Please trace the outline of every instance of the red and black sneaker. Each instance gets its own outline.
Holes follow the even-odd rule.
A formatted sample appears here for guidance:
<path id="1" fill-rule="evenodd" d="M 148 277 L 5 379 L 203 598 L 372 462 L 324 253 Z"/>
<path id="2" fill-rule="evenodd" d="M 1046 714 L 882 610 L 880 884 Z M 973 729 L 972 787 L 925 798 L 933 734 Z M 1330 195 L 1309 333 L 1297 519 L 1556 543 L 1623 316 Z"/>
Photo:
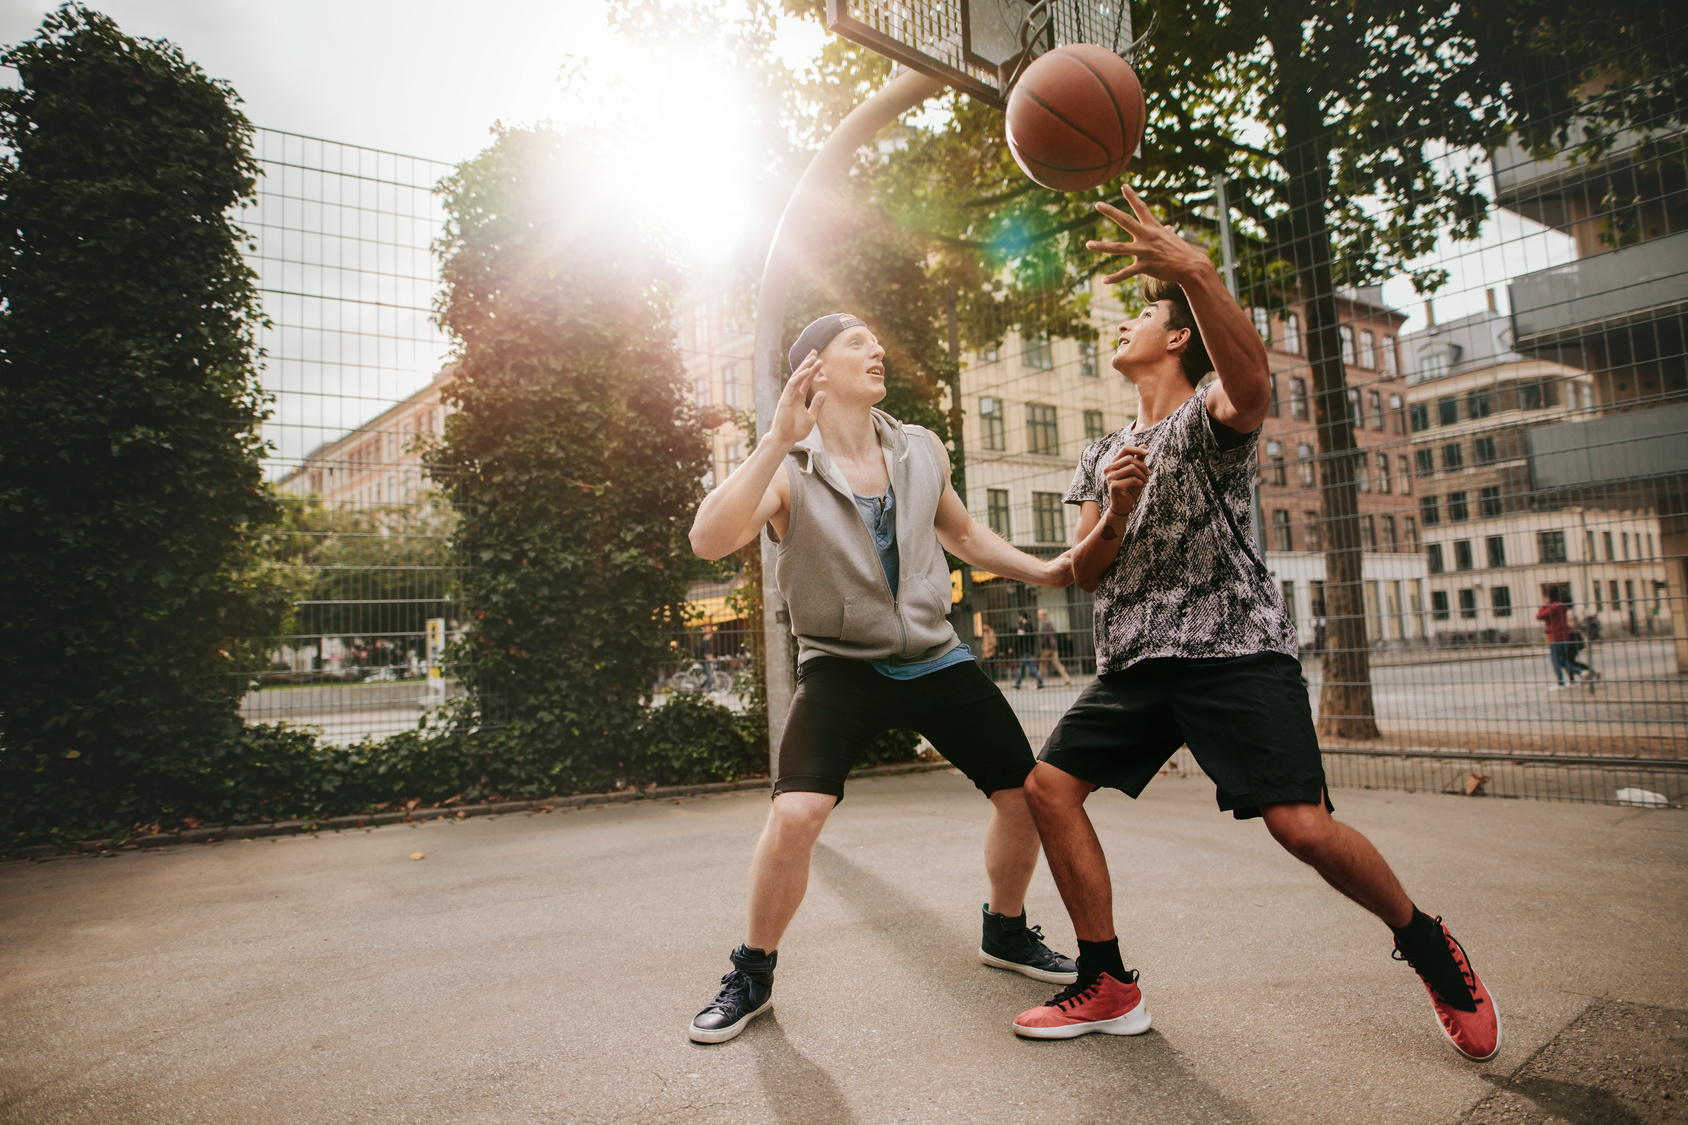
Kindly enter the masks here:
<path id="1" fill-rule="evenodd" d="M 1137 1035 L 1151 1028 L 1151 1017 L 1137 982 L 1139 974 L 1133 969 L 1127 975 L 1129 979 L 1123 983 L 1105 971 L 1090 982 L 1076 981 L 1044 1004 L 1021 1013 L 1015 1020 L 1014 1031 L 1020 1036 L 1044 1039 L 1065 1039 L 1094 1032 L 1119 1035 Z"/>
<path id="2" fill-rule="evenodd" d="M 1501 1041 L 1501 1023 L 1493 998 L 1473 970 L 1463 948 L 1436 916 L 1434 921 L 1437 932 L 1425 949 L 1409 952 L 1402 949 L 1398 940 L 1391 957 L 1408 963 L 1420 977 L 1430 995 L 1440 1028 L 1455 1048 L 1466 1057 L 1478 1061 L 1488 1060 L 1498 1052 Z"/>

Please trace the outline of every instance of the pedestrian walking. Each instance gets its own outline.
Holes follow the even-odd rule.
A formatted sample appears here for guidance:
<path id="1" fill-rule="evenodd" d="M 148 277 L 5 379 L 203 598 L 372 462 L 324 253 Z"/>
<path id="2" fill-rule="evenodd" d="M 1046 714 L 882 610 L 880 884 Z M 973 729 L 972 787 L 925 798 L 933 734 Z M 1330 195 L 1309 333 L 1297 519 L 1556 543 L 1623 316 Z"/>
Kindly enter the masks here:
<path id="1" fill-rule="evenodd" d="M 1013 687 L 1020 689 L 1028 669 L 1034 677 L 1039 691 L 1044 686 L 1036 655 L 1037 641 L 1036 634 L 1025 612 L 1020 612 L 1018 619 L 1015 642 L 1019 663 L 1018 674 Z"/>
<path id="2" fill-rule="evenodd" d="M 1037 611 L 1040 673 L 1045 668 L 1052 668 L 1054 675 L 1058 676 L 1064 685 L 1070 686 L 1072 681 L 1060 659 L 1059 652 L 1058 634 L 1046 608 L 1039 607 Z"/>
<path id="3" fill-rule="evenodd" d="M 1558 598 L 1556 589 L 1548 588 L 1547 602 L 1538 609 L 1536 618 L 1544 623 L 1544 631 L 1550 648 L 1550 662 L 1557 682 L 1549 687 L 1549 691 L 1559 691 L 1567 686 L 1567 674 L 1573 685 L 1580 674 L 1592 674 L 1592 669 L 1575 659 L 1579 647 L 1573 638 L 1571 618 L 1571 606 Z"/>

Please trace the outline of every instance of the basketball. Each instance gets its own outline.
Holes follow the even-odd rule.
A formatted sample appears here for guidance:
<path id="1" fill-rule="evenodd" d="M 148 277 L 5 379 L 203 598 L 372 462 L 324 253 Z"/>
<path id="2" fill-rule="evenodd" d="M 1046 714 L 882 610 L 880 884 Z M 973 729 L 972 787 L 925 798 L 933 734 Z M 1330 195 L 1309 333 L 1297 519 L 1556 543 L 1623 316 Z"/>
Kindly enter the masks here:
<path id="1" fill-rule="evenodd" d="M 1058 192 L 1076 192 L 1096 187 L 1121 174 L 1140 143 L 1145 125 L 1145 106 L 1141 85 L 1130 63 L 1099 45 L 1079 43 L 1053 48 L 1031 63 L 1010 92 L 1006 112 L 1006 138 L 1015 161 L 1034 182 Z"/>

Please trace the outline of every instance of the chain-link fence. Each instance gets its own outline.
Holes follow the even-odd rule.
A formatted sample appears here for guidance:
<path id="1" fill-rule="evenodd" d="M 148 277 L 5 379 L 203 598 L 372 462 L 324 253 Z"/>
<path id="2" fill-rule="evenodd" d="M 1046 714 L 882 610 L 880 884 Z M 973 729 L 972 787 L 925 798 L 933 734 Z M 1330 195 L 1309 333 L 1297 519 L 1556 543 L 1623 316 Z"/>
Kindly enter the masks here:
<path id="1" fill-rule="evenodd" d="M 294 601 L 286 633 L 266 641 L 271 663 L 242 704 L 246 719 L 317 727 L 329 742 L 351 742 L 415 727 L 421 715 L 460 689 L 440 656 L 458 628 L 448 539 L 453 516 L 422 469 L 420 445 L 443 428 L 446 340 L 429 318 L 440 277 L 431 246 L 444 221 L 434 186 L 450 170 L 446 164 L 260 128 L 254 142 L 261 170 L 256 203 L 241 214 L 269 326 L 262 334 L 263 384 L 275 401 L 264 435 L 273 444 L 267 470 L 284 501 L 283 523 L 272 539 L 267 562 L 281 570 Z"/>

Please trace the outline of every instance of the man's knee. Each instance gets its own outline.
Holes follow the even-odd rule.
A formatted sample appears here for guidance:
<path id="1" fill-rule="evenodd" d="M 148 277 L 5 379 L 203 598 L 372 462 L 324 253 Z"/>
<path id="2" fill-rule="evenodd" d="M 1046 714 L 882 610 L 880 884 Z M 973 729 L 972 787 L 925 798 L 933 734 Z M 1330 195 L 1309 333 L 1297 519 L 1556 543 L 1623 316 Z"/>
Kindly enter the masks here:
<path id="1" fill-rule="evenodd" d="M 1044 761 L 1036 764 L 1024 783 L 1024 791 L 1027 802 L 1034 812 L 1051 812 L 1081 807 L 1093 789 L 1092 785 Z"/>
<path id="2" fill-rule="evenodd" d="M 831 794 L 800 791 L 787 791 L 773 798 L 768 824 L 769 831 L 783 838 L 800 839 L 806 837 L 812 840 L 818 836 L 838 799 Z"/>
<path id="3" fill-rule="evenodd" d="M 1316 866 L 1329 854 L 1339 828 L 1321 803 L 1299 802 L 1264 806 L 1262 816 L 1272 836 L 1290 853 L 1304 862 Z"/>

